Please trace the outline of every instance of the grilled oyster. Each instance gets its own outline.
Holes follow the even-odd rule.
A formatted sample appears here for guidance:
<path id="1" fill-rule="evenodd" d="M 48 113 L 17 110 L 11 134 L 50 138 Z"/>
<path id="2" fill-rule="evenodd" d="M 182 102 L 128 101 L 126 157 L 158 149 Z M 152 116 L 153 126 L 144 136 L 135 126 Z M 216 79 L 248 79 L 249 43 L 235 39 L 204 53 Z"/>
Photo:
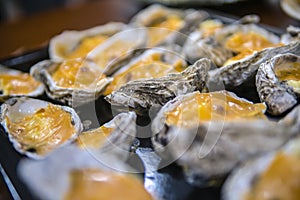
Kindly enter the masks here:
<path id="1" fill-rule="evenodd" d="M 46 60 L 40 62 L 31 67 L 30 72 L 34 77 L 44 83 L 46 87 L 46 92 L 49 97 L 56 100 L 69 105 L 76 106 L 87 102 L 92 101 L 99 97 L 111 80 L 111 78 L 107 78 L 97 66 L 92 65 L 88 65 L 84 60 L 80 59 L 76 59 L 74 60 L 69 60 L 62 62 L 57 62 Z"/>
<path id="2" fill-rule="evenodd" d="M 0 65 L 0 92 L 1 90 L 0 99 L 4 100 L 10 97 L 15 96 L 38 96 L 44 93 L 44 88 L 42 84 L 34 79 L 34 78 L 27 73 L 24 73 L 20 71 L 8 68 L 5 67 Z"/>
<path id="3" fill-rule="evenodd" d="M 205 58 L 196 62 L 194 65 L 190 66 L 180 73 L 169 74 L 169 75 L 160 78 L 148 79 L 143 79 L 135 81 L 130 82 L 123 86 L 118 90 L 113 92 L 109 95 L 104 98 L 114 106 L 124 106 L 126 109 L 131 108 L 142 114 L 142 111 L 149 110 L 153 106 L 159 106 L 163 105 L 168 101 L 174 98 L 179 95 L 189 93 L 198 90 L 202 90 L 206 88 L 205 83 L 206 85 L 207 72 L 211 66 L 211 61 Z"/>
<path id="4" fill-rule="evenodd" d="M 68 107 L 55 105 L 45 101 L 23 97 L 19 98 L 12 98 L 5 102 L 1 107 L 1 123 L 8 135 L 10 140 L 17 151 L 32 158 L 42 158 L 58 147 L 70 142 L 74 140 L 81 131 L 82 127 L 80 119 L 74 110 Z"/>
<path id="5" fill-rule="evenodd" d="M 131 23 L 138 26 L 147 27 L 148 37 L 148 41 L 147 46 L 151 47 L 163 44 L 164 43 L 171 43 L 175 42 L 181 46 L 186 38 L 185 34 L 189 33 L 195 29 L 199 23 L 208 17 L 207 13 L 203 11 L 198 11 L 190 9 L 187 10 L 171 9 L 158 4 L 154 4 L 141 11 L 132 18 Z"/>
<path id="6" fill-rule="evenodd" d="M 186 68 L 186 63 L 183 58 L 175 53 L 177 48 L 177 46 L 173 45 L 174 46 L 153 48 L 149 50 L 147 50 L 142 54 L 134 59 L 126 65 L 122 67 L 112 76 L 114 80 L 110 84 L 106 89 L 104 93 L 106 95 L 108 95 L 122 86 L 131 81 L 140 79 L 149 78 L 156 78 L 160 77 L 165 76 L 170 73 L 181 72 Z"/>
<path id="7" fill-rule="evenodd" d="M 276 151 L 247 162 L 234 171 L 229 177 L 225 183 L 222 189 L 223 198 L 226 200 L 239 200 L 237 199 L 253 200 L 284 199 L 295 200 L 300 198 L 299 190 L 300 190 L 298 182 L 300 173 L 299 164 L 300 163 L 299 156 L 300 150 L 299 152 L 300 139 L 298 138 L 294 139 L 288 143 L 282 148 Z"/>
<path id="8" fill-rule="evenodd" d="M 105 153 L 108 154 L 107 158 L 110 158 L 113 165 L 107 165 L 100 160 L 96 159 L 93 154 L 74 145 L 68 145 L 55 151 L 42 161 L 38 162 L 34 162 L 31 160 L 22 160 L 18 167 L 18 173 L 24 182 L 32 192 L 36 196 L 41 199 L 49 200 L 66 199 L 135 199 L 152 199 L 151 195 L 147 192 L 138 178 L 126 173 L 135 171 L 127 163 L 123 162 L 123 158 L 115 155 L 109 151 Z"/>
<path id="9" fill-rule="evenodd" d="M 125 29 L 127 26 L 122 23 L 112 22 L 107 24 L 80 31 L 66 31 L 54 37 L 50 40 L 49 47 L 49 55 L 51 60 L 59 61 L 63 61 L 67 59 L 83 58 L 92 50 L 97 46 L 105 42 L 108 38 L 117 33 Z"/>
<path id="10" fill-rule="evenodd" d="M 256 84 L 258 93 L 261 101 L 266 103 L 268 107 L 268 112 L 274 115 L 279 115 L 290 109 L 297 104 L 297 98 L 300 94 L 300 78 L 299 74 L 300 66 L 300 56 L 288 53 L 288 54 L 277 55 L 271 59 L 260 65 L 256 77 Z"/>
<path id="11" fill-rule="evenodd" d="M 300 40 L 300 27 L 290 26 L 288 28 L 287 26 L 286 34 L 285 32 L 282 36 L 281 34 L 281 43 L 286 44 L 293 43 L 291 42 L 296 42 Z"/>
<path id="12" fill-rule="evenodd" d="M 224 91 L 208 93 L 201 94 L 197 92 L 180 96 L 169 102 L 161 109 L 153 121 L 152 128 L 154 135 L 152 139 L 156 152 L 160 154 L 163 159 L 162 163 L 168 164 L 176 160 L 177 164 L 182 165 L 187 180 L 193 184 L 210 184 L 210 180 L 220 180 L 238 164 L 252 157 L 257 156 L 280 147 L 293 136 L 299 133 L 299 116 L 296 115 L 300 108 L 287 115 L 286 118 L 279 122 L 270 121 L 263 114 L 266 108 L 263 103 L 254 104 L 244 99 L 239 98 L 232 93 Z"/>

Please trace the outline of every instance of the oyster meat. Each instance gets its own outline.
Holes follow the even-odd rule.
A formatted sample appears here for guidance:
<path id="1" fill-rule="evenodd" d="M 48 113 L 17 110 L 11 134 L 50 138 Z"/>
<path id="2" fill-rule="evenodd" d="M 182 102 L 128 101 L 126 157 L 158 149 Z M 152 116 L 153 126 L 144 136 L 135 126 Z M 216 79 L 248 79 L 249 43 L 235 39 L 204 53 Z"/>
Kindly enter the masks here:
<path id="1" fill-rule="evenodd" d="M 262 156 L 256 159 L 249 161 L 238 168 L 232 173 L 226 181 L 222 189 L 223 198 L 226 200 L 238 200 L 242 199 L 249 200 L 256 200 L 283 199 L 296 200 L 300 198 L 300 190 L 298 182 L 300 173 L 299 147 L 300 143 L 299 137 L 297 137 L 278 150 Z"/>
<path id="2" fill-rule="evenodd" d="M 43 84 L 40 83 L 27 73 L 26 73 L 16 70 L 4 67 L 5 66 L 0 66 L 0 92 L 1 90 L 0 99 L 4 100 L 10 97 L 15 96 L 38 96 L 42 94 L 43 94 L 44 90 Z"/>
<path id="3" fill-rule="evenodd" d="M 278 55 L 260 65 L 256 77 L 256 85 L 259 96 L 262 102 L 266 103 L 268 107 L 268 112 L 274 115 L 279 115 L 287 111 L 297 104 L 297 97 L 299 97 L 300 91 L 300 56 L 288 53 L 284 54 Z"/>
<path id="4" fill-rule="evenodd" d="M 74 60 L 68 60 L 61 62 L 57 62 L 46 60 L 40 62 L 31 67 L 30 72 L 34 77 L 44 83 L 46 87 L 46 92 L 49 97 L 53 99 L 69 105 L 76 106 L 92 101 L 99 97 L 110 82 L 111 78 L 106 77 L 98 67 L 93 65 L 89 65 L 81 59 L 76 59 Z"/>
<path id="5" fill-rule="evenodd" d="M 132 108 L 139 111 L 147 110 L 156 105 L 160 106 L 179 95 L 189 93 L 198 90 L 202 90 L 206 88 L 206 83 L 207 73 L 211 65 L 211 61 L 205 58 L 198 61 L 193 65 L 188 67 L 180 73 L 175 73 L 159 78 L 147 79 L 143 79 L 135 81 L 130 82 L 123 86 L 118 90 L 113 92 L 109 95 L 104 98 L 114 106 L 122 106 L 128 108 Z"/>
<path id="6" fill-rule="evenodd" d="M 106 89 L 104 93 L 106 95 L 108 95 L 122 86 L 131 81 L 136 80 L 147 78 L 156 78 L 160 77 L 165 76 L 170 73 L 174 73 L 183 71 L 186 67 L 186 63 L 181 56 L 174 53 L 173 49 L 177 49 L 177 45 L 172 47 L 160 47 L 147 50 L 139 56 L 138 56 L 129 63 L 121 68 L 112 76 L 114 80 L 110 84 Z"/>
<path id="7" fill-rule="evenodd" d="M 148 41 L 147 46 L 150 47 L 156 46 L 165 43 L 172 43 L 174 42 L 180 45 L 188 37 L 184 35 L 187 34 L 195 29 L 199 23 L 208 17 L 207 13 L 203 11 L 198 11 L 191 9 L 184 10 L 168 8 L 158 4 L 154 4 L 141 11 L 132 18 L 131 23 L 139 26 L 147 28 L 148 36 Z"/>
<path id="8" fill-rule="evenodd" d="M 112 22 L 99 26 L 97 26 L 86 30 L 78 31 L 72 30 L 74 31 L 66 31 L 54 37 L 50 40 L 49 47 L 49 55 L 51 60 L 59 61 L 63 61 L 68 59 L 83 58 L 92 50 L 99 45 L 100 45 L 113 35 L 123 30 L 127 27 L 125 24 L 117 22 Z"/>
<path id="9" fill-rule="evenodd" d="M 52 104 L 48 102 L 40 100 L 23 97 L 18 98 L 12 98 L 5 102 L 1 107 L 1 123 L 8 135 L 10 140 L 17 151 L 32 158 L 41 158 L 47 155 L 55 149 L 76 139 L 78 134 L 82 131 L 82 127 L 80 119 L 76 113 L 72 108 Z"/>
<path id="10" fill-rule="evenodd" d="M 154 135 L 152 139 L 156 152 L 164 159 L 163 163 L 169 163 L 176 160 L 177 164 L 183 167 L 184 173 L 188 182 L 198 185 L 202 184 L 207 185 L 212 180 L 220 181 L 238 164 L 251 158 L 265 153 L 280 147 L 292 137 L 299 133 L 299 117 L 297 116 L 298 108 L 288 115 L 282 121 L 278 122 L 268 120 L 264 115 L 266 107 L 263 103 L 254 104 L 244 99 L 239 98 L 232 93 L 224 91 L 209 93 L 199 93 L 197 92 L 180 96 L 169 102 L 161 109 L 153 121 L 152 130 Z"/>

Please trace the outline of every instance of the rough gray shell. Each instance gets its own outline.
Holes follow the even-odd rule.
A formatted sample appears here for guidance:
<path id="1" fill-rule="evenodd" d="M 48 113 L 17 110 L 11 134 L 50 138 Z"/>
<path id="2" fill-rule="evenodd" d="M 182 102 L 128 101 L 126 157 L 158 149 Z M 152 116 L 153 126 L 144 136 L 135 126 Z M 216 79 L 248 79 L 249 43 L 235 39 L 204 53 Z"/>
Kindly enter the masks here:
<path id="1" fill-rule="evenodd" d="M 49 45 L 49 56 L 51 60 L 60 61 L 62 61 L 66 59 L 64 55 L 66 55 L 74 50 L 80 43 L 84 38 L 96 36 L 98 35 L 111 36 L 123 30 L 128 26 L 124 24 L 119 22 L 111 22 L 106 24 L 98 26 L 88 29 L 79 31 L 71 30 L 67 30 L 56 36 L 51 39 Z M 64 51 L 62 52 L 59 50 L 63 47 Z"/>
<path id="2" fill-rule="evenodd" d="M 147 110 L 156 105 L 162 106 L 168 101 L 174 98 L 179 95 L 186 94 L 198 90 L 202 90 L 206 88 L 207 73 L 211 65 L 211 61 L 205 58 L 196 62 L 194 65 L 190 66 L 180 73 L 169 74 L 169 75 L 161 78 L 151 79 L 144 79 L 130 82 L 120 88 L 120 89 L 105 97 L 105 99 L 109 102 L 114 106 L 122 106 L 126 108 L 132 108 L 135 110 Z"/>
<path id="3" fill-rule="evenodd" d="M 58 86 L 53 80 L 52 75 L 61 63 L 60 62 L 56 62 L 49 60 L 46 60 L 39 62 L 30 68 L 30 74 L 45 85 L 45 89 L 46 93 L 50 98 L 68 105 L 75 107 L 94 100 L 98 98 L 102 93 L 107 85 L 111 82 L 111 78 L 104 78 L 96 85 L 89 88 L 67 88 Z M 99 72 L 99 76 L 103 73 L 97 69 L 97 66 L 87 64 L 87 68 L 91 67 L 92 68 Z M 82 70 L 81 73 L 85 73 Z"/>
<path id="4" fill-rule="evenodd" d="M 286 153 L 289 155 L 299 155 L 300 139 L 297 137 L 289 142 L 281 148 L 279 150 L 271 152 L 265 155 L 259 157 L 255 159 L 249 161 L 243 164 L 236 169 L 232 173 L 225 182 L 222 189 L 222 196 L 224 200 L 239 200 L 243 198 L 250 190 L 254 186 L 255 182 L 260 176 L 270 165 L 279 151 Z"/>
<path id="5" fill-rule="evenodd" d="M 290 44 L 288 43 L 300 41 L 300 27 L 291 26 L 291 25 L 287 27 L 286 34 L 285 32 L 282 36 L 281 34 L 281 43 L 286 44 Z"/>
<path id="6" fill-rule="evenodd" d="M 251 82 L 251 84 L 255 82 L 251 80 L 256 78 L 255 77 L 257 71 L 260 65 L 261 64 L 274 57 L 279 54 L 290 53 L 300 55 L 300 42 L 296 42 L 284 46 L 265 49 L 254 54 L 244 59 L 226 66 L 213 70 L 209 72 L 209 82 L 216 83 L 224 83 L 226 88 L 226 86 L 231 87 L 237 87 L 246 82 Z M 251 87 L 255 87 L 254 85 Z"/>
<path id="7" fill-rule="evenodd" d="M 293 67 L 293 63 L 297 62 L 300 66 L 300 57 L 296 55 L 288 53 L 286 54 L 278 55 L 267 61 L 261 64 L 258 70 L 256 77 L 256 85 L 259 96 L 261 101 L 266 103 L 268 107 L 268 112 L 274 115 L 279 115 L 283 113 L 291 108 L 297 104 L 297 98 L 298 92 L 296 91 L 284 81 L 280 81 L 276 76 L 275 71 L 276 68 L 289 68 Z"/>
<path id="8" fill-rule="evenodd" d="M 300 107 L 298 107 L 286 116 L 285 118 L 278 122 L 270 121 L 266 119 L 241 120 L 231 121 L 216 121 L 200 122 L 198 125 L 187 128 L 172 126 L 166 126 L 164 113 L 171 110 L 177 104 L 183 101 L 193 94 L 189 94 L 177 98 L 169 102 L 162 108 L 153 121 L 152 130 L 154 135 L 152 141 L 155 148 L 155 152 L 160 155 L 165 163 L 169 163 L 176 160 L 176 163 L 183 167 L 185 176 L 188 182 L 197 185 L 202 185 L 219 184 L 225 177 L 236 165 L 249 159 L 263 154 L 278 148 L 287 142 L 291 138 L 299 133 L 300 123 L 299 117 Z"/>
<path id="9" fill-rule="evenodd" d="M 43 94 L 44 92 L 44 85 L 41 83 L 34 91 L 28 94 L 14 94 L 6 95 L 1 91 L 0 97 L 0 101 L 4 101 L 8 99 L 9 97 L 20 96 L 26 96 L 35 97 Z M 0 65 L 0 74 L 4 74 L 17 75 L 24 73 L 23 72 Z"/>
<path id="10" fill-rule="evenodd" d="M 41 155 L 37 152 L 31 151 L 32 147 L 25 144 L 20 143 L 17 138 L 10 134 L 10 131 L 7 125 L 6 118 L 7 118 L 11 121 L 24 117 L 28 115 L 34 114 L 39 109 L 47 107 L 50 103 L 42 100 L 32 99 L 33 98 L 22 97 L 18 98 L 12 98 L 8 100 L 3 104 L 1 106 L 1 118 L 0 116 L 1 124 L 5 130 L 8 134 L 9 139 L 12 143 L 15 149 L 22 154 L 24 154 L 31 158 L 38 159 L 42 158 L 47 155 Z M 63 110 L 71 115 L 71 122 L 74 127 L 74 132 L 69 139 L 65 142 L 61 144 L 56 144 L 56 148 L 67 144 L 75 140 L 82 129 L 81 121 L 79 117 L 75 111 L 71 108 L 66 106 L 60 106 Z M 40 132 L 36 134 L 41 134 Z"/>

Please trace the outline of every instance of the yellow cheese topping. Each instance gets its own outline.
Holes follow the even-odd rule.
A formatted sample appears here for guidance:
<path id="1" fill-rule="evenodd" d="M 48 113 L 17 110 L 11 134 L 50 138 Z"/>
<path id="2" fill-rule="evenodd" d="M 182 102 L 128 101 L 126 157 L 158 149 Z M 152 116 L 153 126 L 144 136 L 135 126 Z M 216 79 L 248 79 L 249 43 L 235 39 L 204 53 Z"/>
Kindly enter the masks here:
<path id="1" fill-rule="evenodd" d="M 56 50 L 58 53 L 60 55 L 66 59 L 83 58 L 92 50 L 96 47 L 104 42 L 108 39 L 108 36 L 100 35 L 96 36 L 94 36 L 83 38 L 73 51 L 69 52 L 67 52 L 67 47 L 66 47 L 62 45 L 57 45 Z"/>
<path id="2" fill-rule="evenodd" d="M 204 38 L 212 35 L 223 27 L 223 25 L 220 21 L 212 20 L 205 20 L 205 21 L 201 23 L 199 27 L 199 31 L 202 33 L 202 37 Z"/>
<path id="3" fill-rule="evenodd" d="M 152 27 L 148 29 L 149 38 L 148 43 L 149 48 L 157 45 L 170 35 L 173 32 L 179 29 L 183 26 L 184 22 L 179 16 L 175 15 L 170 15 L 165 20 L 160 23 L 155 24 L 151 26 Z"/>
<path id="4" fill-rule="evenodd" d="M 235 120 L 265 118 L 264 113 L 266 108 L 265 104 L 261 103 L 254 104 L 250 102 L 238 99 L 232 96 L 226 91 L 219 91 L 221 92 L 205 93 L 196 93 L 188 99 L 183 101 L 182 103 L 173 110 L 166 113 L 166 123 L 169 125 L 176 125 L 182 127 L 188 127 L 199 123 L 205 121 L 211 121 L 226 120 L 226 121 Z"/>
<path id="5" fill-rule="evenodd" d="M 102 146 L 102 145 L 105 141 L 107 137 L 111 134 L 114 129 L 115 128 L 110 128 L 103 126 L 93 130 L 84 132 L 82 134 L 81 133 L 77 139 L 77 144 L 82 148 L 87 147 L 98 148 Z"/>
<path id="6" fill-rule="evenodd" d="M 99 71 L 85 65 L 84 61 L 81 59 L 75 59 L 71 60 L 68 60 L 61 63 L 52 75 L 52 78 L 54 82 L 55 82 L 57 86 L 65 88 L 93 88 L 95 87 L 97 83 L 102 82 L 100 81 L 107 77 Z"/>
<path id="7" fill-rule="evenodd" d="M 282 45 L 280 44 L 274 44 L 271 42 L 266 38 L 252 31 L 248 33 L 238 32 L 234 34 L 226 40 L 225 47 L 237 53 L 238 53 L 237 56 L 231 58 L 224 64 L 226 65 L 230 64 L 235 61 L 239 60 L 248 56 L 254 53 L 254 52 L 262 50 L 269 47 L 274 47 Z"/>
<path id="8" fill-rule="evenodd" d="M 25 95 L 34 92 L 40 85 L 40 83 L 36 81 L 33 77 L 26 73 L 21 73 L 23 74 L 16 75 L 4 74 L 0 74 L 0 89 L 4 95 L 13 95 L 11 94 L 18 95 Z"/>
<path id="9" fill-rule="evenodd" d="M 16 121 L 10 121 L 8 117 L 6 117 L 6 122 L 10 133 L 13 137 L 16 140 L 22 145 L 22 149 L 33 151 L 40 155 L 44 155 L 48 153 L 55 148 L 61 144 L 65 142 L 73 135 L 75 131 L 74 127 L 71 122 L 71 115 L 60 107 L 55 105 L 49 104 L 46 108 L 42 108 L 36 111 L 34 114 L 25 116 L 25 117 Z"/>
<path id="10" fill-rule="evenodd" d="M 136 45 L 132 42 L 121 40 L 117 40 L 119 41 L 116 41 L 112 44 L 108 46 L 99 54 L 94 56 L 93 61 L 98 64 L 101 69 L 104 69 L 115 60 L 122 58 L 128 54 L 131 50 L 133 50 Z"/>
<path id="11" fill-rule="evenodd" d="M 73 170 L 70 174 L 70 187 L 67 193 L 64 198 L 66 200 L 107 200 L 111 199 L 116 200 L 148 200 L 152 199 L 151 195 L 146 191 L 142 184 L 137 178 L 130 175 L 121 174 L 115 172 L 103 171 L 99 169 L 84 169 L 82 170 Z"/>
<path id="12" fill-rule="evenodd" d="M 300 92 L 300 63 L 296 62 L 292 63 L 286 63 L 280 66 L 274 68 L 275 74 L 278 79 L 282 81 L 286 81 L 289 86 L 293 87 L 294 90 L 298 92 Z M 287 65 L 286 67 L 283 65 Z"/>
<path id="13" fill-rule="evenodd" d="M 123 85 L 124 85 L 130 81 L 145 78 L 155 78 L 165 76 L 170 73 L 182 72 L 183 68 L 183 62 L 179 61 L 173 65 L 171 65 L 162 61 L 161 60 L 161 54 L 157 53 L 149 56 L 132 65 L 126 70 L 125 71 L 114 76 L 114 80 L 111 83 L 107 88 L 104 94 L 107 95 L 118 89 Z"/>
<path id="14" fill-rule="evenodd" d="M 246 194 L 245 200 L 300 200 L 300 160 L 298 156 L 292 155 L 288 155 L 284 153 L 280 152 L 276 156 L 272 162 L 269 166 L 261 175 L 258 179 L 249 193 Z"/>

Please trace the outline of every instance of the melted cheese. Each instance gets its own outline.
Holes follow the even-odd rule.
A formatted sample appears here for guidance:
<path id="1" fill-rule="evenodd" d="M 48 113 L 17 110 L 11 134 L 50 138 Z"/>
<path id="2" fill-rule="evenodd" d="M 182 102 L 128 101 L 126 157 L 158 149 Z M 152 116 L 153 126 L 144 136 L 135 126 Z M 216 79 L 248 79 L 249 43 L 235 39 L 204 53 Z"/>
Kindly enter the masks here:
<path id="1" fill-rule="evenodd" d="M 220 21 L 212 20 L 205 20 L 205 21 L 201 23 L 199 27 L 199 31 L 201 32 L 203 38 L 208 37 L 212 35 L 223 27 L 223 25 Z"/>
<path id="2" fill-rule="evenodd" d="M 103 126 L 102 126 L 98 128 L 97 129 L 81 133 L 77 139 L 77 144 L 82 148 L 87 147 L 98 148 L 102 146 L 102 145 L 105 141 L 107 137 L 111 134 L 114 129 L 115 128 L 110 128 Z"/>
<path id="3" fill-rule="evenodd" d="M 148 29 L 149 38 L 148 45 L 150 47 L 156 46 L 157 45 L 170 35 L 173 32 L 179 29 L 183 26 L 184 22 L 179 16 L 174 15 L 170 15 L 165 20 L 160 23 L 155 24 Z"/>
<path id="4" fill-rule="evenodd" d="M 281 152 L 276 155 L 276 156 L 272 162 L 269 166 L 261 175 L 258 180 L 254 185 L 252 189 L 246 196 L 245 200 L 275 200 L 273 199 L 280 200 L 300 200 L 300 158 L 292 155 L 287 155 Z"/>
<path id="5" fill-rule="evenodd" d="M 29 94 L 35 91 L 40 85 L 40 83 L 36 81 L 33 77 L 26 73 L 21 73 L 23 74 L 16 75 L 4 74 L 0 74 L 0 89 L 4 95 L 13 95 L 11 94 L 18 95 L 24 95 Z"/>
<path id="6" fill-rule="evenodd" d="M 61 63 L 52 75 L 52 78 L 56 85 L 60 87 L 67 88 L 93 88 L 104 79 L 106 78 L 104 74 L 103 74 L 98 70 L 93 69 L 85 65 L 84 61 L 80 59 L 71 60 L 68 60 Z"/>
<path id="7" fill-rule="evenodd" d="M 107 171 L 103 171 L 98 169 L 85 169 L 83 170 L 73 170 L 70 174 L 70 181 L 71 179 L 70 187 L 67 193 L 64 198 L 66 200 L 92 200 L 101 199 L 106 200 L 110 199 L 119 200 L 148 200 L 152 199 L 151 195 L 147 192 L 140 181 L 136 178 L 130 175 L 115 173 Z"/>
<path id="8" fill-rule="evenodd" d="M 34 150 L 37 154 L 44 155 L 48 153 L 53 149 L 66 141 L 73 135 L 75 131 L 74 127 L 71 122 L 71 114 L 61 109 L 61 107 L 50 104 L 46 108 L 38 109 L 34 114 L 25 116 L 25 117 L 17 121 L 11 122 L 7 116 L 6 119 L 7 126 L 11 135 L 16 140 L 22 145 L 22 149 L 29 150 Z"/>
<path id="9" fill-rule="evenodd" d="M 175 125 L 184 127 L 188 127 L 192 125 L 197 124 L 200 122 L 214 120 L 212 121 L 225 120 L 227 121 L 234 120 L 251 119 L 264 118 L 264 112 L 266 108 L 265 104 L 260 103 L 256 104 L 253 104 L 247 101 L 240 100 L 233 97 L 228 93 L 224 91 L 219 92 L 209 93 L 197 93 L 188 99 L 183 101 L 181 104 L 171 111 L 166 113 L 166 123 L 169 125 Z"/>
<path id="10" fill-rule="evenodd" d="M 234 57 L 230 58 L 224 65 L 227 65 L 246 57 L 252 54 L 257 51 L 260 51 L 266 48 L 279 46 L 282 44 L 274 44 L 271 42 L 266 38 L 252 31 L 248 33 L 238 32 L 234 34 L 226 40 L 225 47 L 237 53 L 238 54 Z"/>
<path id="11" fill-rule="evenodd" d="M 145 78 L 156 78 L 160 77 L 165 76 L 170 73 L 182 72 L 183 68 L 183 63 L 179 61 L 173 65 L 168 64 L 162 61 L 161 60 L 161 54 L 156 53 L 158 54 L 153 54 L 143 59 L 129 67 L 127 70 L 114 76 L 114 80 L 111 83 L 107 88 L 104 94 L 107 95 L 118 89 L 130 81 Z"/>
<path id="12" fill-rule="evenodd" d="M 286 63 L 274 68 L 275 74 L 278 79 L 282 81 L 286 81 L 289 86 L 293 87 L 294 90 L 298 92 L 300 92 L 300 63 L 296 62 L 292 63 Z"/>
<path id="13" fill-rule="evenodd" d="M 67 47 L 63 45 L 57 45 L 56 49 L 57 53 L 66 59 L 83 58 L 92 50 L 96 47 L 104 42 L 108 39 L 108 37 L 103 35 L 100 35 L 96 36 L 83 38 L 73 51 L 69 52 L 67 52 Z"/>

